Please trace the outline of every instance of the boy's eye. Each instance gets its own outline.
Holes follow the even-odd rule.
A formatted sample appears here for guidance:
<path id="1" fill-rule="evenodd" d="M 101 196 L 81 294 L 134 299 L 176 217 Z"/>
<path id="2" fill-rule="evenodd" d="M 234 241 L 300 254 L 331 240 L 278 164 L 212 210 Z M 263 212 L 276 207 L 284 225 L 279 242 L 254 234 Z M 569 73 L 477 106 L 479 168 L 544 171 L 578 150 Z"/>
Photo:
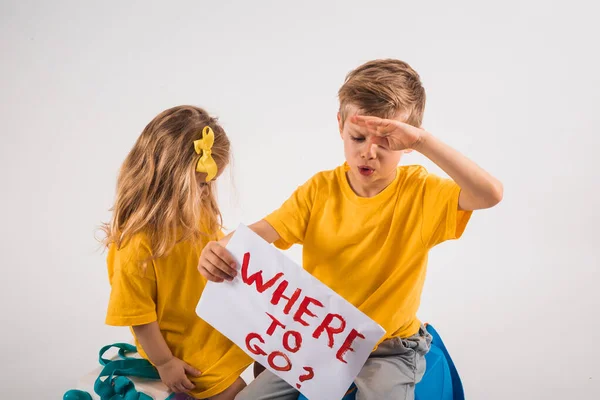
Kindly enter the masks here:
<path id="1" fill-rule="evenodd" d="M 363 137 L 359 137 L 351 136 L 351 138 L 353 141 L 360 142 L 364 141 L 366 139 Z"/>

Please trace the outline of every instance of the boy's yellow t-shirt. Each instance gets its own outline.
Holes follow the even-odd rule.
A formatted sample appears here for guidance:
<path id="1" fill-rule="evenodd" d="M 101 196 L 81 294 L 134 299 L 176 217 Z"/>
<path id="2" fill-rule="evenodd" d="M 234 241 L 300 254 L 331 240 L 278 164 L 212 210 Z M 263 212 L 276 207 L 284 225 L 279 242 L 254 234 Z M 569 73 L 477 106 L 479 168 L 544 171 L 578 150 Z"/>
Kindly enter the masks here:
<path id="1" fill-rule="evenodd" d="M 416 316 L 425 279 L 428 251 L 434 246 L 446 240 L 460 238 L 472 213 L 458 210 L 459 186 L 453 181 L 430 174 L 421 166 L 398 166 L 395 180 L 375 197 L 366 198 L 357 196 L 349 185 L 344 168 L 340 166 L 334 170 L 318 173 L 296 190 L 282 206 L 265 219 L 282 237 L 274 244 L 283 250 L 294 244 L 303 244 L 303 268 L 382 326 L 387 331 L 383 340 L 393 337 L 405 338 L 417 333 L 421 323 Z"/>
<path id="2" fill-rule="evenodd" d="M 251 358 L 229 340 L 197 316 L 195 310 L 207 280 L 197 271 L 197 265 L 204 243 L 195 245 L 189 242 L 179 242 L 168 255 L 147 263 L 145 268 L 139 261 L 147 260 L 150 255 L 150 242 L 145 234 L 137 234 L 120 249 L 112 244 L 109 249 L 107 261 L 111 290 L 106 320 L 107 324 L 117 326 L 132 326 L 141 325 L 157 321 L 163 336 L 174 356 L 203 372 L 200 377 L 188 377 L 197 387 L 189 393 L 198 398 L 208 398 L 221 392 L 231 385 L 252 362 Z M 141 355 L 147 357 L 136 338 L 136 344 Z"/>

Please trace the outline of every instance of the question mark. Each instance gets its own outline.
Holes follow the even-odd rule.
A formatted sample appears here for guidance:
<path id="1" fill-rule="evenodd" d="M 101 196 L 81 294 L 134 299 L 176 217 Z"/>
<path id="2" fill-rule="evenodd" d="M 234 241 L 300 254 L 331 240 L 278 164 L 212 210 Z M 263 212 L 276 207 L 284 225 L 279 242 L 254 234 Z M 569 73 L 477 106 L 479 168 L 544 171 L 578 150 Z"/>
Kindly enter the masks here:
<path id="1" fill-rule="evenodd" d="M 312 367 L 303 367 L 303 369 L 307 371 L 307 374 L 301 375 L 299 378 L 300 382 L 304 382 L 304 381 L 312 379 L 314 376 L 314 371 Z M 299 382 L 296 386 L 299 390 L 301 386 Z"/>

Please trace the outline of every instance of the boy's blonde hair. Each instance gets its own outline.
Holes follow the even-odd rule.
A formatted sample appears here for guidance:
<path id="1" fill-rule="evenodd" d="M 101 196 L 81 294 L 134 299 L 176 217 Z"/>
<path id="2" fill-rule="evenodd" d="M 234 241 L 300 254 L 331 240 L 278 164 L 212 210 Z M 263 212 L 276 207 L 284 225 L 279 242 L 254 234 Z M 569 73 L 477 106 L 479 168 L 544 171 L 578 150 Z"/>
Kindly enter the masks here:
<path id="1" fill-rule="evenodd" d="M 408 113 L 407 123 L 417 127 L 421 127 L 426 99 L 425 91 L 422 85 L 418 73 L 405 62 L 394 59 L 382 59 L 370 61 L 353 70 L 347 75 L 344 83 L 338 92 L 341 120 L 345 122 L 347 105 L 353 105 L 357 107 L 366 115 L 376 116 L 382 118 L 393 118 L 399 111 Z"/>
<path id="2" fill-rule="evenodd" d="M 150 240 L 153 259 L 166 255 L 177 242 L 184 240 L 199 240 L 203 236 L 213 238 L 222 227 L 222 218 L 216 199 L 216 185 L 214 179 L 210 183 L 205 183 L 206 173 L 195 172 L 200 155 L 195 152 L 194 141 L 202 138 L 202 131 L 205 126 L 210 126 L 214 132 L 214 142 L 212 153 L 220 174 L 228 164 L 230 159 L 230 143 L 222 127 L 203 109 L 193 106 L 178 106 L 161 112 L 146 126 L 122 165 L 118 178 L 115 204 L 111 221 L 101 227 L 107 236 L 103 241 L 107 246 L 113 243 L 119 247 L 136 234 L 142 232 L 146 234 Z"/>

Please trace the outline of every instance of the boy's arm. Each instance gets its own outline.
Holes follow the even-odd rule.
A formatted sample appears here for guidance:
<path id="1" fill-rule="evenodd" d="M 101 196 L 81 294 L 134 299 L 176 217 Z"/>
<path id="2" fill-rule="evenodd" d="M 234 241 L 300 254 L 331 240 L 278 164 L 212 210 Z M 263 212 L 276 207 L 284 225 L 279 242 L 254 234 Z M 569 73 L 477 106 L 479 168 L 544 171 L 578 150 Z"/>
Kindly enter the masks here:
<path id="1" fill-rule="evenodd" d="M 423 129 L 419 140 L 413 147 L 414 150 L 418 151 L 437 165 L 445 172 L 460 186 L 461 190 L 458 203 L 459 209 L 468 211 L 489 208 L 494 206 L 502 200 L 503 194 L 503 186 L 501 182 L 458 151 L 438 139 Z"/>
<path id="2" fill-rule="evenodd" d="M 202 251 L 198 267 L 199 272 L 207 279 L 214 282 L 222 282 L 225 280 L 231 281 L 237 274 L 236 262 L 230 253 L 225 247 L 234 232 L 232 232 L 218 241 L 209 242 Z M 278 240 L 280 236 L 277 232 L 268 222 L 263 219 L 249 226 L 249 228 L 270 244 Z"/>
<path id="3" fill-rule="evenodd" d="M 493 207 L 501 201 L 503 194 L 503 184 L 465 156 L 424 130 L 394 119 L 383 119 L 375 117 L 354 115 L 350 118 L 350 122 L 367 129 L 371 134 L 370 139 L 372 143 L 395 151 L 410 149 L 418 151 L 427 157 L 448 174 L 461 188 L 459 199 L 459 209 L 467 211 Z"/>
<path id="4" fill-rule="evenodd" d="M 249 226 L 249 228 L 253 231 L 269 244 L 271 244 L 280 239 L 280 237 L 276 230 L 265 220 L 263 219 Z M 225 247 L 235 231 L 232 232 L 218 241 L 223 247 Z"/>

